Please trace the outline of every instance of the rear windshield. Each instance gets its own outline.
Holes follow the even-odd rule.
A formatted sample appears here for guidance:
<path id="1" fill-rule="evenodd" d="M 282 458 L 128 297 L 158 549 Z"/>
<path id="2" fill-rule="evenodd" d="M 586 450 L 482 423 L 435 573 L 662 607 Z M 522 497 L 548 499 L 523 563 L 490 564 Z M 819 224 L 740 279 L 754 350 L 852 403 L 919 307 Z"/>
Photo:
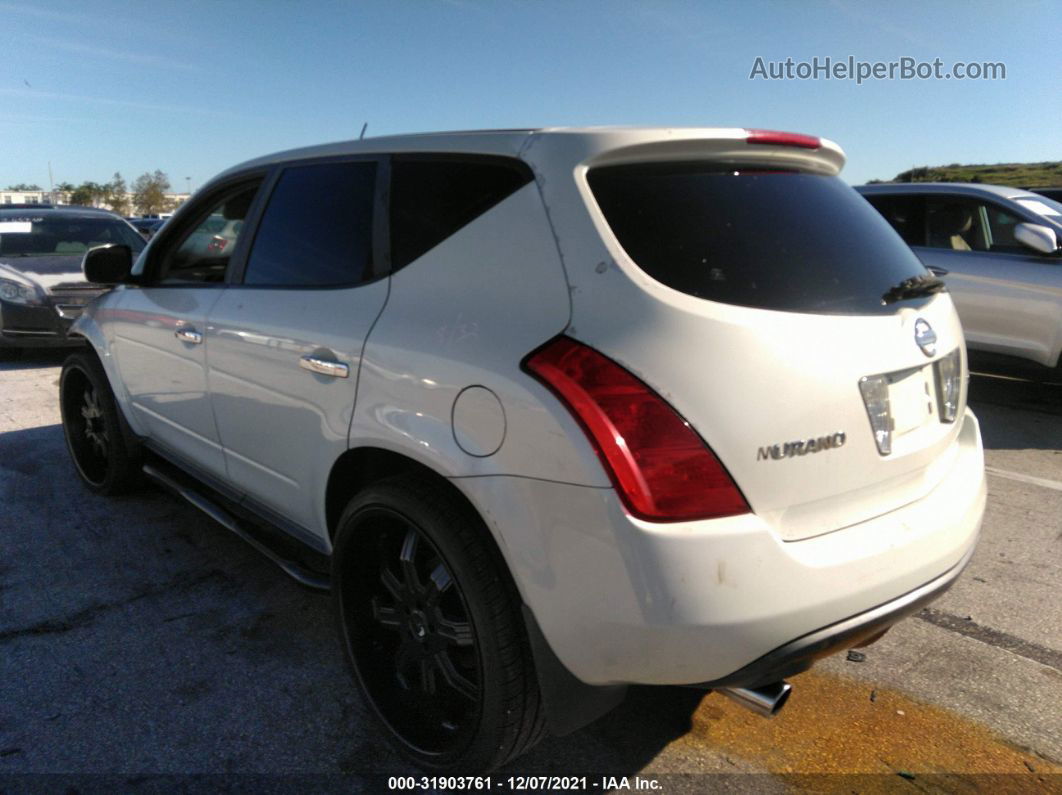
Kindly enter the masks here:
<path id="1" fill-rule="evenodd" d="M 117 218 L 50 215 L 35 215 L 31 212 L 23 216 L 6 215 L 0 218 L 0 257 L 81 256 L 91 247 L 107 244 L 122 244 L 130 247 L 135 255 L 146 245 L 144 240 L 129 224 Z"/>
<path id="2" fill-rule="evenodd" d="M 925 268 L 895 232 L 867 202 L 837 177 L 739 168 L 722 171 L 717 164 L 669 163 L 613 166 L 591 169 L 587 181 L 610 227 L 630 258 L 654 279 L 690 295 L 724 303 L 768 309 L 829 314 L 871 314 L 896 312 L 898 304 L 883 305 L 882 295 L 903 280 L 927 274 Z M 903 302 L 907 306 L 925 304 L 929 297 Z"/>

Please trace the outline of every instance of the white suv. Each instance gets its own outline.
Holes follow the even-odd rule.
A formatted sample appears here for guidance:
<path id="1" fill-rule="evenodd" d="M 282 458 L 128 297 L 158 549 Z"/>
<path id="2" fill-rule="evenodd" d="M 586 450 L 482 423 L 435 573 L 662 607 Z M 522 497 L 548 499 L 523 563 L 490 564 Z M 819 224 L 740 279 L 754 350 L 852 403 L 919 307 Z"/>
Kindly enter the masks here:
<path id="1" fill-rule="evenodd" d="M 876 211 L 836 176 L 845 158 L 836 143 L 808 136 L 739 129 L 545 129 L 408 136 L 334 144 L 256 159 L 222 174 L 179 211 L 134 263 L 122 247 L 95 248 L 84 262 L 90 280 L 119 286 L 92 304 L 74 328 L 91 346 L 66 362 L 59 389 L 69 450 L 85 483 L 100 494 L 120 491 L 145 472 L 243 536 L 304 583 L 333 590 L 344 644 L 367 699 L 397 745 L 422 767 L 438 770 L 490 770 L 531 746 L 546 731 L 568 733 L 615 706 L 628 683 L 693 685 L 722 690 L 767 715 L 781 707 L 790 687 L 782 681 L 826 654 L 870 642 L 951 585 L 973 552 L 986 499 L 978 422 L 965 406 L 967 374 L 961 329 L 950 298 Z M 218 215 L 241 223 L 231 244 L 216 252 L 195 244 Z"/>

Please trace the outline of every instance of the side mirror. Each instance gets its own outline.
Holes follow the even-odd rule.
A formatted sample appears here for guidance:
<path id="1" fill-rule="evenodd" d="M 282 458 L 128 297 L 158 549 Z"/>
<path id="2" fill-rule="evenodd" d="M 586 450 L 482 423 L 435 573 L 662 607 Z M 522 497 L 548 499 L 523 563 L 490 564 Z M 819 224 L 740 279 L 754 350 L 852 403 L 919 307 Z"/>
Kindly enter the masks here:
<path id="1" fill-rule="evenodd" d="M 1054 254 L 1059 248 L 1057 236 L 1054 230 L 1046 226 L 1032 223 L 1018 223 L 1014 230 L 1014 236 L 1016 240 L 1028 248 L 1042 254 Z"/>
<path id="2" fill-rule="evenodd" d="M 109 285 L 118 284 L 128 281 L 133 263 L 132 253 L 129 246 L 109 244 L 92 248 L 86 252 L 82 265 L 82 269 L 87 281 L 91 283 Z"/>

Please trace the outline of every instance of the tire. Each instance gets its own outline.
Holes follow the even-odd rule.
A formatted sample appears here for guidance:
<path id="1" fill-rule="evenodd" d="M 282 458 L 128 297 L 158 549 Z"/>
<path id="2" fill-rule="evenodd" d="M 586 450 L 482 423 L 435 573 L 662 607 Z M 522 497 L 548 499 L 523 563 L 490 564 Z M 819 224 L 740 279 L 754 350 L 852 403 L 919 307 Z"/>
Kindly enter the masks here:
<path id="1" fill-rule="evenodd" d="M 333 558 L 332 587 L 341 637 L 355 676 L 372 710 L 399 751 L 421 768 L 434 772 L 487 773 L 527 750 L 543 736 L 545 718 L 518 595 L 479 517 L 444 486 L 420 477 L 405 477 L 372 484 L 349 503 L 339 522 Z"/>
<path id="2" fill-rule="evenodd" d="M 141 448 L 118 409 L 105 372 L 93 352 L 78 352 L 69 356 L 64 363 L 60 378 L 60 406 L 66 445 L 82 482 L 93 492 L 104 495 L 116 495 L 133 489 L 140 483 L 141 463 Z"/>

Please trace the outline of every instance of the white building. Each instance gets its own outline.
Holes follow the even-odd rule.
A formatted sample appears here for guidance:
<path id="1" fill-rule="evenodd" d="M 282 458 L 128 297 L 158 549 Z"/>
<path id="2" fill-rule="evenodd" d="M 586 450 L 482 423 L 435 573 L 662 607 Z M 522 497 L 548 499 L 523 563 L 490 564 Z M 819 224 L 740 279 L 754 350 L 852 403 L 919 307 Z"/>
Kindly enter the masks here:
<path id="1" fill-rule="evenodd" d="M 70 205 L 71 192 L 38 190 L 34 191 L 22 191 L 0 190 L 0 210 L 6 205 L 23 204 L 37 204 Z M 190 198 L 190 193 L 165 193 L 165 199 L 169 210 L 175 209 Z M 130 210 L 135 209 L 134 194 L 126 192 L 125 196 Z M 104 203 L 97 201 L 93 206 L 111 209 Z"/>

